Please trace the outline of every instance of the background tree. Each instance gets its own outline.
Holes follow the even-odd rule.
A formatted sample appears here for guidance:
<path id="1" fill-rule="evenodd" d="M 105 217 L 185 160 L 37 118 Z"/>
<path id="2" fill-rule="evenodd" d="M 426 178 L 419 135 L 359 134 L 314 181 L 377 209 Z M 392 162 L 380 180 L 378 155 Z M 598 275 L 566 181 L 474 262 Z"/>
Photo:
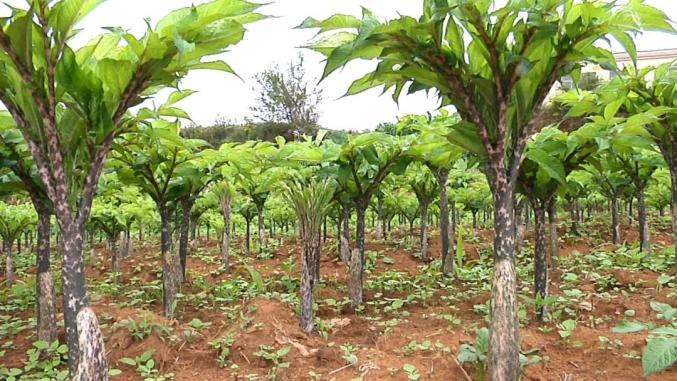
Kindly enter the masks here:
<path id="1" fill-rule="evenodd" d="M 0 236 L 2 237 L 5 255 L 5 271 L 6 281 L 9 286 L 13 285 L 16 280 L 15 267 L 13 255 L 14 255 L 13 247 L 15 242 L 28 227 L 35 224 L 37 220 L 36 214 L 33 208 L 28 204 L 21 203 L 14 205 L 0 201 Z"/>
<path id="2" fill-rule="evenodd" d="M 182 175 L 194 176 L 191 160 L 195 159 L 192 150 L 203 143 L 197 141 L 181 139 L 178 134 L 179 124 L 158 119 L 146 124 L 141 124 L 136 131 L 125 135 L 126 144 L 121 145 L 110 164 L 117 170 L 119 181 L 137 187 L 155 202 L 161 221 L 161 249 L 163 261 L 163 310 L 166 316 L 172 316 L 174 302 L 181 280 L 181 270 L 179 258 L 172 249 L 171 224 L 171 216 L 178 207 L 178 203 L 185 194 L 185 188 L 181 179 Z"/>
<path id="3" fill-rule="evenodd" d="M 580 168 L 592 154 L 596 154 L 598 149 L 597 142 L 602 133 L 602 127 L 594 124 L 588 124 L 570 133 L 563 132 L 554 127 L 548 127 L 544 129 L 532 140 L 528 144 L 524 154 L 525 158 L 520 170 L 518 190 L 526 196 L 534 212 L 535 217 L 534 274 L 535 297 L 538 302 L 537 309 L 537 316 L 538 320 L 544 320 L 547 313 L 545 303 L 548 293 L 549 277 L 548 273 L 546 221 L 546 211 L 549 215 L 551 228 L 551 245 L 550 254 L 551 262 L 556 261 L 558 239 L 555 214 L 557 195 L 561 188 L 567 185 L 567 176 L 573 171 Z"/>
<path id="4" fill-rule="evenodd" d="M 410 159 L 405 155 L 410 143 L 405 139 L 379 133 L 368 133 L 357 136 L 341 147 L 341 151 L 338 157 L 337 164 L 339 186 L 346 190 L 350 199 L 356 210 L 357 219 L 356 224 L 356 244 L 360 258 L 359 277 L 350 277 L 350 279 L 360 279 L 359 284 L 350 285 L 353 304 L 357 306 L 362 303 L 362 293 L 363 271 L 365 259 L 365 220 L 366 212 L 372 196 L 386 177 L 392 173 L 401 174 L 405 171 Z"/>
<path id="5" fill-rule="evenodd" d="M 646 193 L 647 197 L 647 204 L 656 209 L 661 217 L 664 215 L 665 208 L 671 207 L 672 197 L 670 179 L 670 174 L 668 168 L 659 168 L 654 174 L 648 184 Z"/>
<path id="6" fill-rule="evenodd" d="M 418 200 L 419 207 L 418 207 L 420 222 L 420 254 L 422 260 L 428 260 L 428 233 L 427 235 L 428 212 L 430 204 L 439 196 L 439 188 L 432 173 L 429 168 L 419 163 L 412 163 L 407 169 L 406 175 L 410 187 Z"/>
<path id="7" fill-rule="evenodd" d="M 55 299 L 54 280 L 50 271 L 51 260 L 50 255 L 51 218 L 54 213 L 53 205 L 48 196 L 30 152 L 29 148 L 11 116 L 8 112 L 0 112 L 0 160 L 1 166 L 9 168 L 15 176 L 4 175 L 0 186 L 0 193 L 13 194 L 20 190 L 27 193 L 38 216 L 37 229 L 36 274 L 36 286 L 37 338 L 50 343 L 57 339 L 56 304 Z"/>
<path id="8" fill-rule="evenodd" d="M 494 220 L 496 237 L 494 247 L 495 271 L 493 280 L 488 361 L 489 377 L 495 380 L 517 379 L 519 375 L 519 329 L 517 315 L 514 227 L 515 190 L 523 152 L 529 138 L 542 127 L 531 122 L 556 80 L 570 73 L 576 82 L 581 70 L 580 62 L 587 60 L 607 66 L 614 64 L 613 54 L 593 43 L 610 33 L 623 44 L 634 58 L 636 49 L 629 33 L 643 28 L 673 31 L 664 13 L 637 0 L 623 5 L 610 5 L 604 1 L 576 2 L 572 0 L 511 1 L 501 8 L 491 7 L 495 2 L 458 0 L 446 1 L 424 0 L 422 16 L 418 20 L 404 15 L 383 23 L 370 11 L 364 8 L 362 19 L 345 15 L 334 15 L 325 20 L 307 19 L 300 26 L 320 29 L 318 40 L 310 46 L 327 57 L 323 78 L 354 59 L 374 59 L 378 61 L 376 69 L 354 82 L 347 91 L 350 95 L 375 87 L 393 88 L 396 100 L 407 86 L 409 92 L 435 90 L 443 105 L 454 105 L 463 120 L 450 135 L 459 144 L 482 158 L 494 199 Z"/>
<path id="9" fill-rule="evenodd" d="M 637 146 L 647 139 L 653 141 L 660 151 L 670 170 L 673 190 L 672 202 L 673 242 L 677 249 L 677 208 L 673 207 L 677 204 L 677 130 L 677 101 L 674 96 L 677 73 L 672 69 L 673 63 L 669 62 L 658 67 L 648 67 L 638 70 L 633 67 L 626 67 L 613 79 L 607 83 L 596 88 L 594 93 L 569 94 L 564 98 L 570 107 L 569 116 L 592 115 L 592 120 L 616 126 L 625 134 L 624 139 L 632 139 Z M 635 168 L 629 168 L 634 179 L 638 178 Z M 648 234 L 644 234 L 644 245 L 648 245 Z M 666 28 L 672 30 L 669 24 Z M 648 232 L 639 224 L 642 230 Z"/>
<path id="10" fill-rule="evenodd" d="M 252 109 L 258 119 L 268 123 L 287 124 L 293 127 L 298 134 L 314 135 L 317 131 L 319 115 L 318 107 L 322 99 L 322 90 L 314 85 L 315 81 L 306 78 L 303 55 L 299 54 L 298 60 L 289 63 L 286 71 L 282 71 L 277 65 L 254 76 L 256 83 L 258 94 L 255 105 Z"/>
<path id="11" fill-rule="evenodd" d="M 454 249 L 455 224 L 450 225 L 449 208 L 449 199 L 447 189 L 449 174 L 455 163 L 462 154 L 462 149 L 446 140 L 447 128 L 460 120 L 455 116 L 450 116 L 447 112 L 443 112 L 438 115 L 414 126 L 419 132 L 417 140 L 409 150 L 409 154 L 426 164 L 434 176 L 438 185 L 440 217 L 440 232 L 442 248 L 442 272 L 447 275 L 453 273 L 453 260 L 450 254 Z"/>

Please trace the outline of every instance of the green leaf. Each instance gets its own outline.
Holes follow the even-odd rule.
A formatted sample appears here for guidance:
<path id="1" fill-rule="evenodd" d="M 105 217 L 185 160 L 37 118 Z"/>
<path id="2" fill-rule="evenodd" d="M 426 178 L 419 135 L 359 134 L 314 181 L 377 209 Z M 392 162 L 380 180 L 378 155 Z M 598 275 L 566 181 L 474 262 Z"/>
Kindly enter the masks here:
<path id="1" fill-rule="evenodd" d="M 278 358 L 281 358 L 285 356 L 290 352 L 291 348 L 291 346 L 286 346 L 277 350 L 276 354 Z"/>
<path id="2" fill-rule="evenodd" d="M 109 375 L 112 376 L 116 376 L 121 374 L 122 372 L 121 370 L 117 369 L 109 369 Z"/>
<path id="3" fill-rule="evenodd" d="M 72 30 L 75 24 L 99 5 L 106 0 L 63 0 L 56 3 L 49 17 L 50 24 L 54 26 L 58 31 L 65 35 L 61 38 L 70 37 L 66 35 Z"/>
<path id="4" fill-rule="evenodd" d="M 126 357 L 124 357 L 119 360 L 121 363 L 132 366 L 136 366 L 136 361 L 133 359 Z"/>
<path id="5" fill-rule="evenodd" d="M 116 101 L 121 96 L 128 86 L 134 74 L 134 66 L 130 61 L 116 60 L 107 58 L 98 62 L 97 66 L 103 83 L 111 92 L 116 97 Z"/>
<path id="6" fill-rule="evenodd" d="M 449 127 L 450 132 L 446 136 L 449 142 L 467 150 L 481 157 L 486 157 L 486 150 L 481 141 L 477 128 L 474 124 L 462 121 Z"/>
<path id="7" fill-rule="evenodd" d="M 297 28 L 320 28 L 319 34 L 320 33 L 332 30 L 350 28 L 358 28 L 361 24 L 361 20 L 351 15 L 339 14 L 335 14 L 324 20 L 317 20 L 311 17 L 306 18 Z"/>
<path id="8" fill-rule="evenodd" d="M 566 184 L 566 176 L 562 162 L 544 150 L 537 148 L 533 148 L 526 151 L 526 156 L 531 160 L 539 165 L 539 169 L 544 170 L 549 176 L 557 181 L 561 184 Z"/>
<path id="9" fill-rule="evenodd" d="M 174 104 L 186 98 L 195 93 L 197 92 L 193 90 L 180 90 L 172 93 L 168 98 L 167 102 L 165 102 L 165 106 L 169 106 Z"/>
<path id="10" fill-rule="evenodd" d="M 622 320 L 616 325 L 611 329 L 615 333 L 629 333 L 641 331 L 648 327 L 643 323 L 634 321 Z"/>
<path id="11" fill-rule="evenodd" d="M 145 362 L 149 360 L 155 352 L 155 350 L 153 349 L 149 349 L 151 350 L 148 350 L 141 355 L 139 359 L 141 362 Z"/>
<path id="12" fill-rule="evenodd" d="M 175 107 L 171 107 L 161 106 L 158 111 L 159 115 L 169 117 L 181 118 L 190 120 L 191 119 L 188 113 L 185 111 L 179 108 Z"/>
<path id="13" fill-rule="evenodd" d="M 193 64 L 187 65 L 187 68 L 191 70 L 214 70 L 221 71 L 237 75 L 230 65 L 223 61 L 212 61 L 210 62 L 201 62 Z"/>
<path id="14" fill-rule="evenodd" d="M 673 365 L 677 360 L 677 339 L 671 338 L 661 338 L 650 339 L 642 353 L 642 367 L 645 376 L 662 371 Z"/>
<path id="15" fill-rule="evenodd" d="M 263 291 L 265 288 L 265 286 L 261 275 L 254 267 L 249 265 L 245 265 L 246 270 L 248 271 L 256 288 L 259 292 Z"/>

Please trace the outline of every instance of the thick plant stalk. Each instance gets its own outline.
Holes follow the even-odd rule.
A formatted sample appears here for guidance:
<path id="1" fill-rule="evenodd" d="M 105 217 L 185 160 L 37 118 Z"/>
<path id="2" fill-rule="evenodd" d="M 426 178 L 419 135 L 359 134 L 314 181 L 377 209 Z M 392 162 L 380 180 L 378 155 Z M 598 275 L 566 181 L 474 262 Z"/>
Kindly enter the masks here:
<path id="1" fill-rule="evenodd" d="M 300 325 L 301 329 L 307 333 L 311 333 L 314 327 L 313 314 L 313 285 L 312 279 L 313 275 L 310 273 L 314 270 L 311 269 L 314 265 L 309 257 L 304 253 L 303 258 L 301 283 L 300 287 L 301 301 L 301 306 Z"/>
<path id="2" fill-rule="evenodd" d="M 37 339 L 51 343 L 57 339 L 56 305 L 55 306 L 54 285 L 52 275 L 50 272 L 50 241 L 51 215 L 46 211 L 38 211 L 36 266 L 36 288 L 37 304 L 36 308 L 37 330 Z"/>
<path id="3" fill-rule="evenodd" d="M 72 378 L 73 381 L 90 381 L 95 380 L 105 381 L 109 380 L 108 366 L 105 355 L 106 353 L 102 336 L 96 316 L 90 308 L 86 307 L 77 314 L 78 341 L 80 350 L 77 364 L 77 368 Z"/>
<path id="4" fill-rule="evenodd" d="M 303 242 L 302 265 L 302 274 L 300 290 L 301 309 L 300 322 L 301 329 L 307 333 L 311 333 L 314 327 L 313 314 L 313 288 L 315 283 L 319 281 L 319 263 L 322 241 L 322 224 L 328 212 L 331 199 L 333 193 L 327 181 L 320 183 L 313 181 L 308 184 L 304 183 L 294 182 L 286 185 L 286 193 L 294 208 L 297 216 L 300 233 L 300 237 Z"/>
<path id="5" fill-rule="evenodd" d="M 350 301 L 354 308 L 355 307 L 360 306 L 363 302 L 362 275 L 361 256 L 358 248 L 352 250 L 349 265 L 348 284 Z"/>
<path id="6" fill-rule="evenodd" d="M 179 254 L 181 273 L 181 280 L 186 283 L 187 280 L 187 266 L 188 246 L 190 215 L 194 203 L 187 199 L 181 200 L 181 215 L 179 239 Z"/>
<path id="7" fill-rule="evenodd" d="M 548 295 L 548 270 L 546 242 L 546 215 L 545 207 L 535 200 L 532 204 L 535 214 L 535 225 L 536 229 L 535 240 L 535 257 L 534 261 L 535 269 L 534 276 L 535 296 L 543 300 Z M 537 308 L 536 314 L 539 321 L 543 321 L 546 313 L 545 306 L 542 305 Z"/>
<path id="8" fill-rule="evenodd" d="M 116 235 L 111 235 L 107 238 L 109 239 L 109 244 L 111 252 L 111 271 L 113 272 L 117 272 L 119 271 L 118 260 L 118 251 L 116 239 L 117 239 Z"/>
<path id="9" fill-rule="evenodd" d="M 559 249 L 559 237 L 557 227 L 557 214 L 556 197 L 553 195 L 549 202 L 548 207 L 548 220 L 550 232 L 550 261 L 551 265 L 555 267 L 558 265 Z"/>
<path id="10" fill-rule="evenodd" d="M 173 315 L 174 303 L 180 287 L 180 266 L 178 258 L 172 251 L 171 230 L 169 216 L 164 206 L 160 211 L 162 227 L 161 228 L 161 249 L 163 265 L 163 309 L 165 316 L 171 317 Z"/>
<path id="11" fill-rule="evenodd" d="M 259 205 L 258 203 L 256 204 L 258 223 L 259 247 L 259 251 L 264 250 L 267 246 L 267 235 L 266 230 L 263 213 L 263 205 Z"/>
<path id="12" fill-rule="evenodd" d="M 251 220 L 247 219 L 246 222 L 246 235 L 245 240 L 246 244 L 245 246 L 247 255 L 251 254 L 251 246 L 250 240 L 251 242 Z"/>
<path id="13" fill-rule="evenodd" d="M 432 171 L 438 183 L 440 195 L 439 205 L 440 211 L 439 220 L 442 251 L 442 271 L 444 275 L 450 275 L 453 271 L 453 260 L 450 254 L 450 237 L 454 237 L 450 233 L 449 208 L 449 203 L 447 191 L 447 185 L 449 170 L 445 169 L 438 169 Z"/>
<path id="14" fill-rule="evenodd" d="M 384 229 L 383 206 L 383 196 L 379 195 L 377 198 L 377 212 L 376 233 L 376 237 L 379 241 L 384 239 Z"/>
<path id="15" fill-rule="evenodd" d="M 321 243 L 319 232 L 314 231 L 313 226 L 307 226 L 313 223 L 312 221 L 301 222 L 301 234 L 303 238 L 302 275 L 300 289 L 301 308 L 300 327 L 307 333 L 311 333 L 314 327 L 313 314 L 313 290 L 314 284 L 317 280 L 317 273 L 316 265 Z"/>
<path id="16" fill-rule="evenodd" d="M 516 254 L 521 253 L 524 241 L 524 226 L 522 222 L 522 212 L 524 208 L 526 201 L 524 197 L 520 202 L 518 202 L 515 208 L 515 227 L 516 231 L 515 244 L 515 250 Z"/>
<path id="17" fill-rule="evenodd" d="M 15 268 L 13 256 L 13 244 L 10 240 L 6 243 L 5 260 L 5 266 L 6 264 L 5 274 L 7 286 L 11 286 L 16 282 Z"/>
<path id="18" fill-rule="evenodd" d="M 579 215 L 578 204 L 578 200 L 576 197 L 571 204 L 570 213 L 571 222 L 570 233 L 577 236 L 581 236 L 578 230 Z"/>
<path id="19" fill-rule="evenodd" d="M 230 221 L 231 217 L 231 198 L 228 194 L 220 197 L 220 204 L 222 215 L 224 222 L 224 232 L 222 238 L 221 252 L 222 262 L 225 271 L 228 272 L 230 271 L 230 262 L 229 257 L 230 251 L 231 225 Z"/>
<path id="20" fill-rule="evenodd" d="M 357 212 L 356 231 L 356 245 L 359 252 L 360 260 L 360 268 L 359 272 L 360 276 L 360 289 L 362 288 L 363 278 L 363 270 L 366 258 L 365 255 L 365 212 L 367 207 L 366 203 L 359 203 L 356 207 Z M 351 254 L 351 264 L 353 259 Z M 360 290 L 360 295 L 362 292 Z"/>
<path id="21" fill-rule="evenodd" d="M 427 233 L 428 211 L 428 204 L 429 203 L 425 202 L 421 204 L 420 221 L 420 254 L 422 260 L 428 260 L 428 237 Z"/>
<path id="22" fill-rule="evenodd" d="M 489 349 L 487 362 L 490 380 L 519 380 L 519 325 L 517 311 L 517 301 L 515 257 L 514 195 L 513 190 L 508 187 L 504 179 L 495 179 L 493 188 L 495 207 L 495 229 L 496 237 L 494 241 L 494 271 L 492 283 L 492 294 Z"/>
<path id="23" fill-rule="evenodd" d="M 672 199 L 671 210 L 672 232 L 672 241 L 674 248 L 674 252 L 673 256 L 677 267 L 677 158 L 670 161 L 666 160 L 669 164 L 671 176 L 671 181 Z"/>
<path id="24" fill-rule="evenodd" d="M 650 234 L 645 197 L 645 190 L 643 186 L 637 187 L 638 183 L 636 185 L 638 203 L 637 207 L 639 212 L 639 219 L 640 251 L 648 253 L 651 251 Z"/>
<path id="25" fill-rule="evenodd" d="M 59 241 L 59 248 L 63 257 L 63 264 L 62 268 L 64 315 L 66 331 L 66 335 L 69 351 L 69 373 L 74 374 L 76 367 L 76 362 L 79 357 L 78 330 L 76 319 L 79 312 L 88 305 L 86 297 L 85 274 L 83 250 L 83 237 L 84 225 L 79 226 L 75 223 L 68 223 L 62 220 L 60 223 L 62 235 Z"/>
<path id="26" fill-rule="evenodd" d="M 620 229 L 619 209 L 618 200 L 616 196 L 611 199 L 611 206 L 612 228 L 612 244 L 620 244 L 621 240 Z"/>

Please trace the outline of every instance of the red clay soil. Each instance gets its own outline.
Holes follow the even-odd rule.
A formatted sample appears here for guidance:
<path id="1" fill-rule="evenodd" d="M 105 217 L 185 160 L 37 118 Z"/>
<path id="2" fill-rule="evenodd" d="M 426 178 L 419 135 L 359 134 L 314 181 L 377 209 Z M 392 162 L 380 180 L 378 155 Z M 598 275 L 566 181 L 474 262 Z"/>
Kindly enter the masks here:
<path id="1" fill-rule="evenodd" d="M 277 349 L 286 346 L 293 347 L 284 360 L 290 362 L 290 368 L 279 370 L 277 380 L 313 380 L 309 372 L 315 372 L 323 380 L 348 381 L 360 376 L 365 380 L 408 380 L 402 368 L 406 364 L 413 364 L 421 372 L 420 380 L 461 380 L 476 379 L 476 370 L 469 366 L 462 369 L 455 359 L 461 344 L 474 341 L 474 330 L 464 328 L 485 326 L 486 322 L 473 311 L 473 305 L 484 303 L 490 296 L 484 292 L 468 300 L 460 299 L 453 314 L 461 318 L 461 325 L 451 330 L 447 321 L 433 316 L 451 313 L 436 294 L 425 307 L 419 304 L 407 306 L 408 315 L 399 316 L 399 324 L 386 332 L 383 326 L 344 309 L 340 314 L 322 307 L 318 313 L 328 326 L 330 334 L 327 340 L 317 335 L 308 336 L 299 329 L 297 314 L 287 305 L 275 299 L 256 298 L 243 305 L 243 316 L 231 323 L 219 309 L 187 307 L 179 308 L 177 320 L 168 320 L 161 316 L 161 307 L 156 303 L 147 310 L 115 307 L 112 303 L 120 300 L 105 298 L 94 299 L 93 306 L 106 334 L 107 357 L 111 367 L 124 371 L 112 380 L 141 380 L 134 368 L 119 362 L 120 358 L 137 356 L 150 349 L 155 349 L 154 359 L 161 374 L 172 371 L 175 380 L 246 380 L 245 376 L 256 372 L 262 380 L 271 368 L 270 363 L 253 354 L 264 344 Z M 593 310 L 581 309 L 579 323 L 599 319 L 594 328 L 579 324 L 569 343 L 562 341 L 552 323 L 547 333 L 535 322 L 521 329 L 522 349 L 540 348 L 538 355 L 549 360 L 525 368 L 524 380 L 588 380 L 633 381 L 643 379 L 640 360 L 623 356 L 632 350 L 641 355 L 647 333 L 613 334 L 610 329 L 624 317 L 623 311 L 635 309 L 637 321 L 655 321 L 655 314 L 649 307 L 649 300 L 668 301 L 669 288 L 656 293 L 655 280 L 658 274 L 648 271 L 615 270 L 613 275 L 622 287 L 637 287 L 625 297 L 618 295 L 606 300 L 592 294 L 587 300 Z M 170 326 L 178 336 L 188 329 L 188 323 L 193 317 L 212 324 L 191 341 L 179 340 L 176 344 L 154 332 L 142 341 L 135 341 L 127 329 L 119 326 L 122 320 L 142 317 L 158 326 Z M 136 276 L 144 282 L 156 279 L 157 259 L 147 260 L 157 249 L 153 244 L 137 248 L 132 258 L 120 260 L 123 284 Z M 396 269 L 414 276 L 421 262 L 410 252 L 386 243 L 369 243 L 368 250 L 382 251 L 394 260 L 394 264 L 378 264 L 375 273 Z M 264 277 L 281 273 L 281 263 L 291 255 L 298 256 L 299 247 L 290 239 L 272 259 L 252 262 Z M 31 332 L 25 331 L 13 338 L 15 350 L 9 350 L 0 362 L 8 366 L 20 367 L 33 338 Z M 328 284 L 345 281 L 345 267 L 334 259 L 335 253 L 324 252 L 321 271 Z M 217 351 L 208 343 L 230 332 L 238 334 L 231 348 L 228 365 L 223 369 L 217 366 Z M 211 264 L 192 257 L 187 261 L 191 273 L 209 276 L 212 282 L 232 276 L 227 274 L 210 275 L 219 268 L 218 260 Z M 441 350 L 407 353 L 403 348 L 412 340 L 419 342 L 429 340 L 449 349 L 448 353 Z M 110 264 L 103 248 L 98 264 L 87 268 L 87 278 L 101 280 L 109 270 Z M 586 254 L 591 249 L 582 239 L 561 245 L 561 255 L 568 255 L 575 251 Z M 356 347 L 357 364 L 347 367 L 340 347 L 346 343 Z M 329 298 L 341 299 L 345 296 L 330 287 L 318 289 L 315 296 L 317 300 Z M 677 380 L 677 367 L 648 378 L 649 381 Z M 623 346 L 606 349 L 599 336 L 621 341 Z M 440 255 L 439 240 L 435 237 L 430 240 L 430 256 Z M 219 256 L 214 242 L 203 242 L 198 246 Z M 593 291 L 596 285 L 582 278 L 579 285 L 582 290 Z M 242 265 L 235 260 L 231 274 L 245 273 Z M 490 233 L 479 231 L 483 243 L 490 246 Z M 22 319 L 34 313 L 29 309 L 21 314 Z M 561 274 L 554 272 L 552 281 L 557 281 Z M 384 312 L 381 321 L 393 318 Z M 470 255 L 472 259 L 480 259 L 476 251 Z M 553 284 L 552 293 L 560 292 L 557 285 Z M 580 348 L 571 345 L 576 341 L 581 342 Z M 472 243 L 468 249 L 476 249 L 478 245 Z M 116 322 L 118 329 L 110 330 Z M 454 284 L 459 290 L 463 284 Z"/>

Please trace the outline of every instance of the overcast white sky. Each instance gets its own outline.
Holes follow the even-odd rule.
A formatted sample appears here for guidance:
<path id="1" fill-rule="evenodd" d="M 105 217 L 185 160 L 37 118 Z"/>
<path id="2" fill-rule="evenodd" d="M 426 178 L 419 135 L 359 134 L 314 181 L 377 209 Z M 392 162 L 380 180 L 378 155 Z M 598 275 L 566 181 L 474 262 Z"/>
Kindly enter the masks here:
<path id="1" fill-rule="evenodd" d="M 197 124 L 209 124 L 218 116 L 241 120 L 251 114 L 250 110 L 255 98 L 252 76 L 276 63 L 285 64 L 303 51 L 309 74 L 318 78 L 323 69 L 322 56 L 314 52 L 298 48 L 315 36 L 313 31 L 292 29 L 309 16 L 321 19 L 337 12 L 359 15 L 362 6 L 371 9 L 382 18 L 393 18 L 400 14 L 419 16 L 421 7 L 421 0 L 278 0 L 262 8 L 260 12 L 277 17 L 248 25 L 248 31 L 243 41 L 222 57 L 232 65 L 244 81 L 226 73 L 207 71 L 192 72 L 182 83 L 182 87 L 197 90 L 196 94 L 183 101 L 180 106 L 187 110 Z M 322 82 L 325 100 L 321 106 L 321 125 L 327 128 L 361 130 L 374 128 L 379 122 L 396 120 L 397 116 L 413 113 L 423 113 L 436 109 L 436 101 L 420 94 L 403 97 L 398 107 L 387 94 L 380 97 L 381 91 L 376 89 L 351 97 L 341 98 L 350 83 L 371 68 L 374 63 L 356 62 Z M 144 17 L 150 17 L 153 24 L 171 10 L 203 1 L 181 0 L 108 0 L 84 20 L 82 26 L 90 36 L 96 34 L 101 26 L 122 26 L 140 34 L 144 31 Z M 677 48 L 677 36 L 652 33 L 637 38 L 638 50 Z M 646 2 L 664 10 L 671 19 L 677 20 L 677 0 L 649 0 Z"/>

